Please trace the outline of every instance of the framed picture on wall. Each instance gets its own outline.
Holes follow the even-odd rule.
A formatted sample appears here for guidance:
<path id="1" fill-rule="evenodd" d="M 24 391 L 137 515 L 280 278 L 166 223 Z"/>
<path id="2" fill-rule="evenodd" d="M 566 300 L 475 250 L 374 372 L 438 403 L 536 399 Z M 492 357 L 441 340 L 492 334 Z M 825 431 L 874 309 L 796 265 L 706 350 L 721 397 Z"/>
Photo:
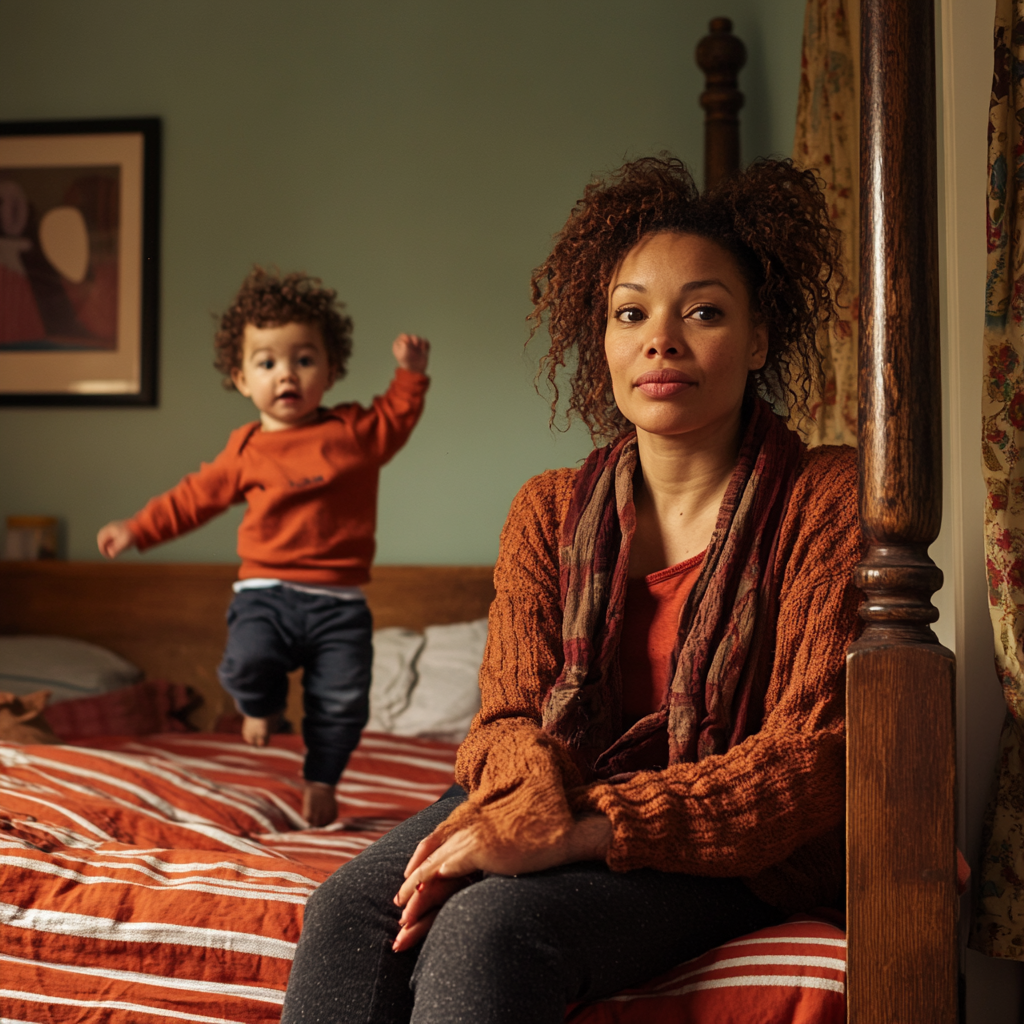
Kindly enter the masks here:
<path id="1" fill-rule="evenodd" d="M 161 122 L 155 118 L 0 123 L 0 405 L 156 405 Z"/>

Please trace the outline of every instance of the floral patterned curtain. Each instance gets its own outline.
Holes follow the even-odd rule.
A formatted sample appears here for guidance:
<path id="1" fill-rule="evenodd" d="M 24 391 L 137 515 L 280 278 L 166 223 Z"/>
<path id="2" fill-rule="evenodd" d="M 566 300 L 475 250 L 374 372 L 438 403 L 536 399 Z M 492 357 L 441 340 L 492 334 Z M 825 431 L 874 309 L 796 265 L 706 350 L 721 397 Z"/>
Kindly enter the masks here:
<path id="1" fill-rule="evenodd" d="M 857 144 L 858 112 L 855 54 L 845 0 L 809 0 L 806 5 L 796 129 L 792 159 L 800 166 L 813 169 L 824 182 L 832 217 L 846 240 L 843 265 L 846 282 L 837 295 L 843 317 L 819 339 L 825 365 L 825 393 L 815 397 L 813 426 L 801 431 L 810 443 L 856 444 L 858 398 L 857 393 L 857 314 L 859 233 Z"/>
<path id="2" fill-rule="evenodd" d="M 991 618 L 994 630 L 996 666 L 1009 709 L 1000 740 L 995 793 L 986 815 L 978 894 L 970 944 L 976 950 L 997 957 L 1024 960 L 1024 698 L 1024 460 L 1024 193 L 1024 0 L 998 0 L 994 33 L 995 63 L 989 118 L 987 221 L 988 253 L 984 342 L 987 359 L 983 388 L 983 471 L 986 483 L 985 540 Z"/>

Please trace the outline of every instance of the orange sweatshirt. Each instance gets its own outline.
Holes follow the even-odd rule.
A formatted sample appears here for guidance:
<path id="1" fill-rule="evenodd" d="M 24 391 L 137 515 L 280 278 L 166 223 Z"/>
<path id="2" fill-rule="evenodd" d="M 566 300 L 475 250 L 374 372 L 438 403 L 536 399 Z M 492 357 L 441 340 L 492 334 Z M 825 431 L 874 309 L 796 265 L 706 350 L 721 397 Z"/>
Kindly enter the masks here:
<path id="1" fill-rule="evenodd" d="M 239 578 L 269 577 L 309 584 L 356 585 L 367 582 L 374 551 L 379 469 L 403 446 L 420 416 L 429 379 L 424 375 L 399 368 L 385 395 L 375 398 L 369 410 L 351 402 L 320 411 L 319 419 L 309 425 L 278 431 L 263 431 L 258 421 L 233 431 L 223 452 L 164 494 L 152 499 L 128 524 L 140 551 L 186 532 L 242 500 L 249 504 L 238 533 L 238 553 L 242 559 Z"/>
<path id="2" fill-rule="evenodd" d="M 481 679 L 482 707 L 458 755 L 456 778 L 472 795 L 442 826 L 443 835 L 472 823 L 488 845 L 529 847 L 565 833 L 576 814 L 599 811 L 610 819 L 614 834 L 606 861 L 614 871 L 645 867 L 716 877 L 742 877 L 757 895 L 776 906 L 794 910 L 842 903 L 844 887 L 845 651 L 859 633 L 859 595 L 849 578 L 862 553 L 857 508 L 856 453 L 850 448 L 824 447 L 807 451 L 785 515 L 778 547 L 782 568 L 775 658 L 761 730 L 720 756 L 603 781 L 594 778 L 564 743 L 541 730 L 541 708 L 563 665 L 559 587 L 558 529 L 566 514 L 577 470 L 550 471 L 526 483 L 515 500 L 503 531 Z"/>

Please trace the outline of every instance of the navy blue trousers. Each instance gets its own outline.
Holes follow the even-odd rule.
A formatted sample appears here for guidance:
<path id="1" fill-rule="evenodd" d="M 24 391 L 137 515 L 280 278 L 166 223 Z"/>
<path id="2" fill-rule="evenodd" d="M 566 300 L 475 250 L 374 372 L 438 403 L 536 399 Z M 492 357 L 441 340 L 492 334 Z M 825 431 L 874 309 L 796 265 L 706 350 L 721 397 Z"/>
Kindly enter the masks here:
<path id="1" fill-rule="evenodd" d="M 228 611 L 228 641 L 218 672 L 219 679 L 245 716 L 267 718 L 286 709 L 289 671 L 303 668 L 303 735 L 307 751 L 303 774 L 306 780 L 336 784 L 368 718 L 368 701 L 372 664 L 372 617 L 365 601 L 351 601 L 279 587 L 245 590 L 237 593 Z"/>

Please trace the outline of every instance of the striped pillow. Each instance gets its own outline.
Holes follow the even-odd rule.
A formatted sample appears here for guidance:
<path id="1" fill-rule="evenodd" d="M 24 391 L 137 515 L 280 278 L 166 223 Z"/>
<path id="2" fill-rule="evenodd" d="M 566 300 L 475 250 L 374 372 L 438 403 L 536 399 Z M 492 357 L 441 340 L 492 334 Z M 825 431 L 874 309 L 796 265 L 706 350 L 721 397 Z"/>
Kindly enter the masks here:
<path id="1" fill-rule="evenodd" d="M 755 932 L 718 947 L 648 983 L 599 1002 L 578 1008 L 566 1018 L 574 1024 L 842 1024 L 845 1020 L 845 986 L 846 944 L 844 932 L 830 922 L 806 915 L 798 915 L 781 925 Z"/>

